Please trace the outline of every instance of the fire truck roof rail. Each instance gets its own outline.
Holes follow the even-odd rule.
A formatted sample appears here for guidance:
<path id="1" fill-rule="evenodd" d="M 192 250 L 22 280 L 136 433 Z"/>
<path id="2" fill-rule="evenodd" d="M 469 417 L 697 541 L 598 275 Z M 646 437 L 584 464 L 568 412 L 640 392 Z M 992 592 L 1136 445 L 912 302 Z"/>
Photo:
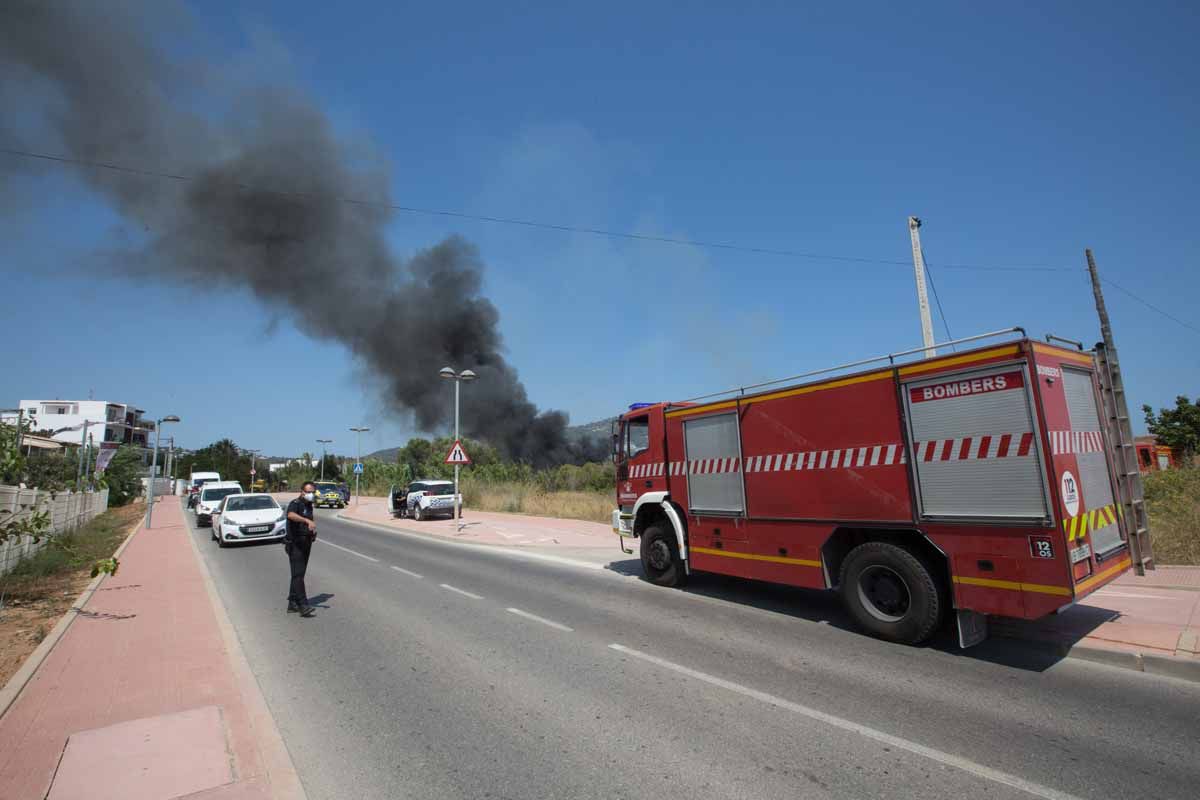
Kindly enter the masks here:
<path id="1" fill-rule="evenodd" d="M 927 349 L 923 346 L 917 348 L 852 362 L 828 368 L 790 376 L 765 382 L 731 389 L 691 398 L 681 402 L 694 402 L 736 393 L 743 395 L 748 391 L 856 367 L 863 366 L 886 360 L 893 365 L 898 358 L 923 352 Z M 1027 336 L 1024 328 L 1016 326 L 1011 328 L 999 330 L 944 342 L 934 343 L 935 348 L 960 344 L 1017 333 L 1022 339 Z"/>
<path id="2" fill-rule="evenodd" d="M 1056 341 L 1075 346 L 1079 351 L 1084 351 L 1084 346 L 1082 342 L 1061 337 L 1051 334 L 1046 334 L 1045 338 L 1048 343 Z"/>

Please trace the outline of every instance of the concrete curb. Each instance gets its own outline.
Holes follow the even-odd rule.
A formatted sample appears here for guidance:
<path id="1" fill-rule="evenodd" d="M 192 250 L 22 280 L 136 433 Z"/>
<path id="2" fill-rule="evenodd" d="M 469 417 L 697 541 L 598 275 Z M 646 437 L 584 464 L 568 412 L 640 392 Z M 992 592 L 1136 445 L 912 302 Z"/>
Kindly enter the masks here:
<path id="1" fill-rule="evenodd" d="M 1083 661 L 1160 676 L 1200 683 L 1200 659 L 1183 658 L 1156 653 L 1116 650 L 1084 644 L 1058 644 L 1014 637 L 1003 637 L 1010 641 L 1044 647 L 1060 657 Z"/>
<path id="2" fill-rule="evenodd" d="M 230 665 L 240 689 L 263 761 L 271 796 L 277 800 L 306 800 L 307 796 L 285 743 L 263 695 L 260 685 L 249 664 L 239 639 L 194 536 L 194 530 L 185 516 L 183 523 L 184 532 L 198 564 L 227 653 Z"/>
<path id="3" fill-rule="evenodd" d="M 56 645 L 61 639 L 108 574 L 102 573 L 91 581 L 62 616 L 48 635 L 30 655 L 0 691 L 0 719 L 4 716 Z M 143 529 L 144 515 L 113 554 L 113 558 L 119 558 L 129 543 Z"/>

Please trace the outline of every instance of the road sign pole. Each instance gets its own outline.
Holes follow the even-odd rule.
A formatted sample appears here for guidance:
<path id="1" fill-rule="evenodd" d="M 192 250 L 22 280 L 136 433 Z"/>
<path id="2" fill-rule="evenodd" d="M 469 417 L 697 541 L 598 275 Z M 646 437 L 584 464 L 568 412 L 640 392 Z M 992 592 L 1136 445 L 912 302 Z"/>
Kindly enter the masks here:
<path id="1" fill-rule="evenodd" d="M 454 467 L 455 517 L 456 523 L 461 526 L 461 506 L 459 488 L 460 467 L 456 460 Z M 460 395 L 460 390 L 461 380 L 455 380 L 455 439 L 456 443 L 460 441 L 459 425 Z"/>

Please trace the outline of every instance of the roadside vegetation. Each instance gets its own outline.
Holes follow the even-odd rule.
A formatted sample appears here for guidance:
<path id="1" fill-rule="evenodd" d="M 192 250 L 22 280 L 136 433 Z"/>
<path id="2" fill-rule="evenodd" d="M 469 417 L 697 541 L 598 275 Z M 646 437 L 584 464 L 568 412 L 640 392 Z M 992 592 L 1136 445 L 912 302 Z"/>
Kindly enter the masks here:
<path id="1" fill-rule="evenodd" d="M 480 441 L 464 440 L 464 446 L 473 461 L 462 468 L 460 479 L 465 506 L 473 509 L 608 522 L 613 505 L 615 473 L 611 462 L 568 464 L 538 470 L 527 464 L 504 460 L 494 448 Z M 386 451 L 387 458 L 364 457 L 364 472 L 359 478 L 363 495 L 385 497 L 391 487 L 422 479 L 452 479 L 455 470 L 443 461 L 454 440 L 444 437 L 431 440 L 414 437 L 395 451 Z M 238 480 L 247 486 L 250 461 L 241 457 L 239 448 L 230 440 L 222 440 L 179 459 L 176 474 L 185 477 L 191 469 L 218 471 L 224 479 Z M 266 464 L 259 461 L 259 477 L 266 477 L 269 491 L 296 491 L 304 481 L 317 479 L 322 475 L 321 454 L 306 453 L 268 475 Z M 353 459 L 330 454 L 324 461 L 324 479 L 354 486 Z"/>
<path id="2" fill-rule="evenodd" d="M 1200 565 L 1200 468 L 1191 467 L 1154 472 L 1143 477 L 1147 511 L 1149 517 L 1154 554 L 1157 563 L 1167 565 Z"/>
<path id="3" fill-rule="evenodd" d="M 0 685 L 4 684 L 45 637 L 103 565 L 115 568 L 112 556 L 140 518 L 144 505 L 132 504 L 109 510 L 78 529 L 52 538 L 42 550 L 18 563 L 12 571 L 0 577 Z"/>

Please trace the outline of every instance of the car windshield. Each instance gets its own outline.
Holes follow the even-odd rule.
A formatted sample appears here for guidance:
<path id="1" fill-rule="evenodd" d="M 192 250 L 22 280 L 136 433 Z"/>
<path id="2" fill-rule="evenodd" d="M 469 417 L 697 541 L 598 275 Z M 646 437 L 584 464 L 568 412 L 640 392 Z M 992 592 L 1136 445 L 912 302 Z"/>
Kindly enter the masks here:
<path id="1" fill-rule="evenodd" d="M 241 493 L 240 487 L 225 487 L 223 488 L 204 489 L 202 496 L 202 500 L 207 501 L 219 500 L 231 495 Z"/>
<path id="2" fill-rule="evenodd" d="M 237 511 L 266 510 L 280 508 L 275 500 L 268 496 L 257 496 L 255 497 L 245 497 L 232 499 L 227 503 L 226 510 L 230 512 Z"/>
<path id="3" fill-rule="evenodd" d="M 337 492 L 338 488 L 336 484 L 330 483 L 319 483 L 315 485 L 317 489 L 322 492 Z"/>
<path id="4" fill-rule="evenodd" d="M 417 490 L 423 491 L 427 494 L 436 496 L 453 494 L 453 484 L 424 484 Z"/>

